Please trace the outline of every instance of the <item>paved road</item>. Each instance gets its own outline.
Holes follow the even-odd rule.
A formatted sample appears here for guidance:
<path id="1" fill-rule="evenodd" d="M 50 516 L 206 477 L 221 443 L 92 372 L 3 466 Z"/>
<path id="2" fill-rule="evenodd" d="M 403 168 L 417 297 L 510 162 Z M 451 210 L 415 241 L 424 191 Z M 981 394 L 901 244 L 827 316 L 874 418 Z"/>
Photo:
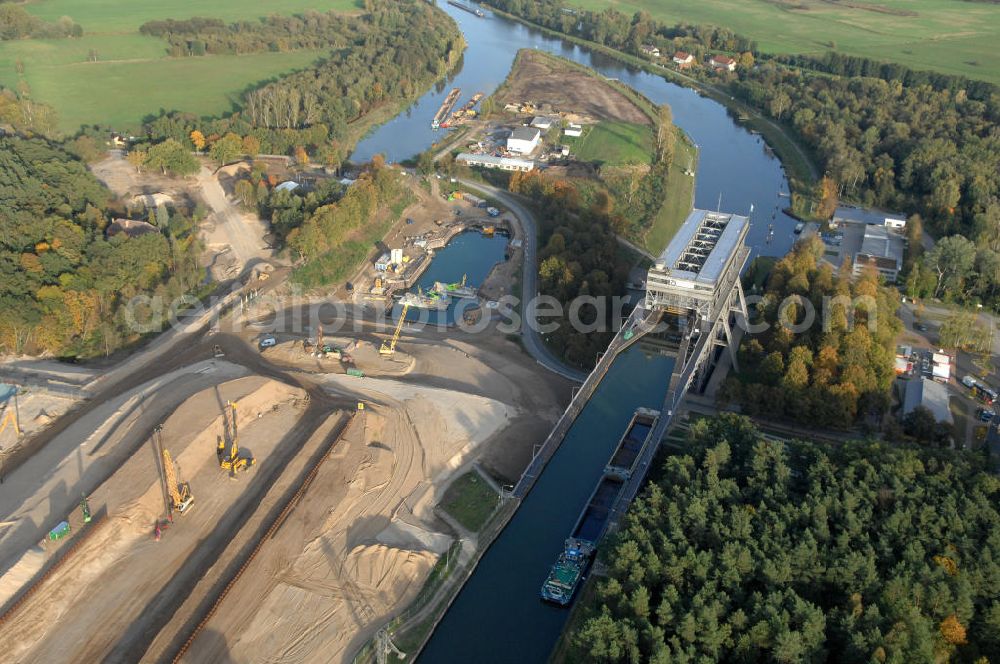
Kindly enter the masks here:
<path id="1" fill-rule="evenodd" d="M 468 180 L 459 179 L 462 184 L 499 201 L 519 219 L 524 235 L 524 253 L 522 283 L 522 297 L 525 301 L 522 311 L 522 338 L 526 350 L 537 362 L 551 371 L 571 380 L 582 383 L 588 377 L 586 372 L 567 366 L 554 356 L 545 345 L 536 329 L 527 322 L 535 318 L 536 298 L 538 294 L 537 279 L 537 223 L 532 213 L 515 197 L 510 193 L 492 186 Z"/>

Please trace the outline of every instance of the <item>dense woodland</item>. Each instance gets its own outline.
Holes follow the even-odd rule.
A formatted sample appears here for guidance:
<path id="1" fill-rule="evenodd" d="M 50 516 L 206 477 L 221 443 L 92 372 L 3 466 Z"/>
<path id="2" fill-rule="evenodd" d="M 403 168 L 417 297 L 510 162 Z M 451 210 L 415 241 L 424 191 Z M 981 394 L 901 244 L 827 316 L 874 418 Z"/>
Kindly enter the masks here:
<path id="1" fill-rule="evenodd" d="M 171 138 L 193 149 L 209 149 L 221 138 L 230 133 L 253 144 L 242 153 L 292 154 L 301 149 L 300 156 L 338 167 L 368 125 L 365 119 L 382 108 L 396 111 L 399 103 L 417 96 L 442 75 L 459 57 L 465 43 L 451 18 L 420 0 L 394 0 L 376 3 L 372 12 L 361 16 L 325 15 L 331 27 L 340 21 L 341 37 L 334 41 L 335 49 L 309 69 L 294 73 L 246 93 L 242 110 L 226 118 L 204 119 L 181 113 L 165 114 L 146 123 L 147 140 L 155 143 Z"/>
<path id="2" fill-rule="evenodd" d="M 106 354 L 139 336 L 129 324 L 122 305 L 135 295 L 150 294 L 170 299 L 197 287 L 202 274 L 196 262 L 200 248 L 192 221 L 177 211 L 157 210 L 148 217 L 161 231 L 129 239 L 123 234 L 107 239 L 104 231 L 113 214 L 109 207 L 110 193 L 95 179 L 82 162 L 58 146 L 39 139 L 2 138 L 0 142 L 0 353 L 45 352 L 71 356 Z M 143 312 L 140 322 L 156 321 Z"/>
<path id="3" fill-rule="evenodd" d="M 958 234 L 974 243 L 979 253 L 972 268 L 937 295 L 961 301 L 978 301 L 1000 308 L 1000 138 L 996 128 L 1000 119 L 1000 92 L 990 83 L 833 53 L 822 56 L 761 56 L 754 43 L 727 30 L 708 26 L 664 25 L 641 11 L 630 17 L 615 10 L 566 12 L 558 1 L 495 0 L 492 4 L 530 21 L 639 56 L 642 44 L 655 44 L 668 55 L 678 48 L 694 54 L 699 63 L 712 53 L 727 52 L 741 59 L 736 75 L 715 73 L 700 65 L 687 73 L 710 80 L 786 126 L 814 155 L 828 177 L 816 194 L 826 212 L 831 212 L 838 197 L 922 216 L 926 228 L 937 238 Z M 919 262 L 909 285 L 913 295 L 932 295 L 938 285 L 926 262 Z"/>
<path id="4" fill-rule="evenodd" d="M 901 327 L 895 313 L 899 296 L 880 284 L 875 271 L 866 272 L 852 281 L 850 269 L 842 269 L 837 277 L 829 264 L 818 260 L 825 250 L 816 236 L 801 241 L 773 267 L 756 312 L 751 311 L 751 323 L 767 322 L 766 332 L 746 334 L 739 350 L 740 373 L 728 378 L 718 398 L 739 403 L 745 413 L 775 416 L 814 426 L 843 427 L 868 417 L 877 422 L 890 405 L 890 390 L 894 376 L 894 340 Z M 792 332 L 794 325 L 807 320 L 810 309 L 815 312 L 814 322 L 801 332 Z"/>
<path id="5" fill-rule="evenodd" d="M 748 420 L 731 414 L 694 423 L 683 453 L 668 457 L 657 481 L 650 483 L 631 507 L 622 530 L 604 557 L 608 576 L 598 581 L 596 594 L 572 628 L 566 662 L 872 662 L 997 661 L 1000 644 L 1000 479 L 980 470 L 982 460 L 949 451 L 894 447 L 871 442 L 834 446 L 766 441 Z"/>
<path id="6" fill-rule="evenodd" d="M 359 18 L 332 11 L 327 13 L 309 12 L 300 15 L 288 16 L 274 15 L 256 20 L 241 21 L 227 25 L 219 19 L 199 17 L 183 20 L 166 19 L 147 22 L 140 27 L 140 33 L 167 39 L 170 54 L 176 56 L 197 56 L 209 54 L 245 54 L 265 51 L 282 52 L 299 49 L 339 49 L 348 44 L 357 30 Z"/>
<path id="7" fill-rule="evenodd" d="M 589 368 L 595 363 L 597 354 L 606 349 L 614 333 L 612 298 L 623 293 L 631 263 L 619 251 L 614 228 L 623 224 L 612 212 L 613 202 L 605 192 L 599 192 L 592 203 L 585 204 L 573 183 L 567 180 L 550 178 L 533 171 L 526 173 L 514 173 L 509 184 L 509 190 L 530 197 L 534 202 L 541 222 L 539 243 L 542 248 L 538 253 L 540 294 L 554 297 L 564 305 L 562 318 L 542 321 L 559 323 L 558 329 L 546 336 L 549 346 L 561 353 L 562 358 L 573 365 Z M 576 297 L 593 296 L 606 305 L 602 315 L 592 307 L 582 307 L 579 320 L 588 325 L 600 324 L 604 331 L 584 332 L 576 330 L 569 320 L 569 305 Z"/>

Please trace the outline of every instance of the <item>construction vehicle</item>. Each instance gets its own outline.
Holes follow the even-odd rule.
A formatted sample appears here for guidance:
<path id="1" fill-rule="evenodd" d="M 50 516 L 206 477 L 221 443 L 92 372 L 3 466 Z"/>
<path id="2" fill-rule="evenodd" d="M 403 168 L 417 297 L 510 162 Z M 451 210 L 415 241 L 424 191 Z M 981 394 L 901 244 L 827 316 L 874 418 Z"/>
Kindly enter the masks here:
<path id="1" fill-rule="evenodd" d="M 162 452 L 165 480 L 171 504 L 171 509 L 183 514 L 188 510 L 193 502 L 194 497 L 187 482 L 181 483 L 176 478 L 174 462 L 168 450 L 164 449 Z"/>
<path id="2" fill-rule="evenodd" d="M 17 437 L 21 437 L 22 432 L 20 428 L 15 408 L 8 408 L 6 413 L 3 418 L 2 422 L 0 422 L 0 434 L 2 434 L 8 426 L 12 425 Z"/>
<path id="3" fill-rule="evenodd" d="M 237 410 L 235 402 L 229 401 L 226 406 L 231 418 L 226 418 L 226 434 L 229 434 L 231 429 L 230 445 L 227 452 L 225 436 L 218 436 L 217 455 L 220 467 L 224 470 L 228 470 L 234 476 L 238 470 L 247 470 L 255 464 L 255 458 L 251 455 L 239 455 L 237 424 Z"/>
<path id="4" fill-rule="evenodd" d="M 379 350 L 380 355 L 391 356 L 394 354 L 396 345 L 400 337 L 402 328 L 406 320 L 406 315 L 410 305 L 404 303 L 395 329 L 391 340 L 383 342 Z"/>
<path id="5" fill-rule="evenodd" d="M 88 523 L 92 520 L 92 516 L 90 508 L 89 503 L 85 495 L 83 495 L 80 505 L 81 510 L 84 523 Z"/>

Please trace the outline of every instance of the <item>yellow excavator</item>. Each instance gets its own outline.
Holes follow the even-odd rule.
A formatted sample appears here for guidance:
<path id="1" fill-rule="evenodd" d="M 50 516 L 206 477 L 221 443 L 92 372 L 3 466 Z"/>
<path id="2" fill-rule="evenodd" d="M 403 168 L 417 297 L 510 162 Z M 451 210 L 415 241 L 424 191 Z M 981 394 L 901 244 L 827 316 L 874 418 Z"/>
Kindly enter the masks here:
<path id="1" fill-rule="evenodd" d="M 185 482 L 181 483 L 177 480 L 174 463 L 168 450 L 163 449 L 162 453 L 165 478 L 170 499 L 171 505 L 171 509 L 183 514 L 189 509 L 193 502 L 194 497 L 190 489 L 189 483 Z"/>
<path id="2" fill-rule="evenodd" d="M 237 413 L 236 404 L 231 401 L 227 403 L 231 421 L 227 423 L 227 434 L 231 428 L 230 446 L 227 452 L 225 436 L 218 436 L 217 455 L 220 468 L 230 471 L 234 476 L 238 470 L 246 470 L 255 464 L 255 458 L 251 455 L 239 455 L 237 424 Z"/>
<path id="3" fill-rule="evenodd" d="M 401 334 L 402 328 L 406 320 L 406 316 L 409 306 L 408 304 L 404 304 L 391 340 L 383 342 L 379 350 L 380 355 L 392 356 L 394 354 L 395 348 Z"/>
<path id="4" fill-rule="evenodd" d="M 0 435 L 4 432 L 9 425 L 12 425 L 17 437 L 21 436 L 22 432 L 19 426 L 18 418 L 14 409 L 9 408 L 0 422 Z"/>

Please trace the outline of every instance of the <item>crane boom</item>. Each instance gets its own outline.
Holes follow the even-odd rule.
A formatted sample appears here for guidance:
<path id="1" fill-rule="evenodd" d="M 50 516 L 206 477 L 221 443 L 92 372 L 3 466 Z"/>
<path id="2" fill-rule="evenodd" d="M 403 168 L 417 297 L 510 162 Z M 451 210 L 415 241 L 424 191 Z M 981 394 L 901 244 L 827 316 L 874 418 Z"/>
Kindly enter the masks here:
<path id="1" fill-rule="evenodd" d="M 165 478 L 172 508 L 183 514 L 190 506 L 193 501 L 193 496 L 187 483 L 178 483 L 176 476 L 174 463 L 168 450 L 163 449 L 162 453 Z"/>
<path id="2" fill-rule="evenodd" d="M 402 329 L 406 319 L 406 314 L 410 304 L 404 304 L 396 327 L 391 340 L 387 342 L 383 341 L 383 343 L 379 350 L 380 354 L 387 355 L 393 355 L 395 350 L 396 345 L 400 337 Z"/>

